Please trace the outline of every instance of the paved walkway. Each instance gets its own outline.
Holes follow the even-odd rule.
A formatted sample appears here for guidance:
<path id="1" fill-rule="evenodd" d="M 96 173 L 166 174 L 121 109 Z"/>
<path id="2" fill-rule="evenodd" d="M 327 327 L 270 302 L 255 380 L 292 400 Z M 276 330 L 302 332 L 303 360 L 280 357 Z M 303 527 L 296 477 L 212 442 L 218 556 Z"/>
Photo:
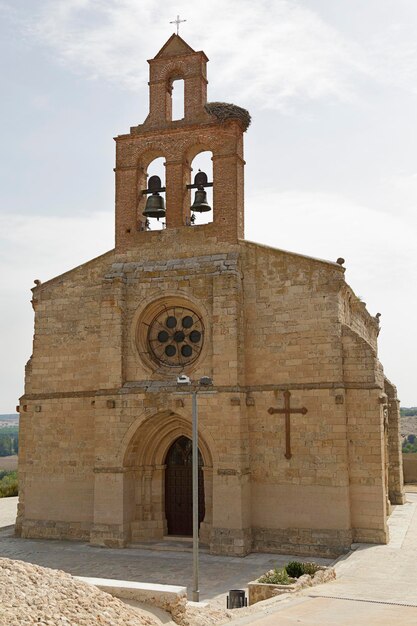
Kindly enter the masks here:
<path id="1" fill-rule="evenodd" d="M 290 598 L 279 602 L 275 601 L 249 616 L 244 616 L 236 621 L 236 625 L 250 624 L 254 626 L 290 626 L 296 624 L 330 626 L 391 626 L 395 624 L 403 626 L 415 626 L 417 622 L 417 493 L 407 493 L 407 501 L 405 505 L 396 507 L 389 520 L 390 532 L 390 543 L 386 545 L 357 544 L 355 550 L 336 564 L 337 577 L 335 581 L 319 586 L 304 590 L 298 598 Z"/>
<path id="2" fill-rule="evenodd" d="M 47 567 L 63 570 L 74 575 L 92 577 L 97 577 L 186 586 L 190 596 L 192 588 L 192 553 L 175 551 L 149 550 L 137 548 L 113 549 L 93 547 L 86 543 L 54 540 L 36 540 L 20 539 L 13 536 L 13 528 L 0 531 L 0 556 L 21 560 Z M 287 555 L 259 554 L 252 554 L 243 559 L 238 557 L 221 557 L 202 553 L 200 557 L 200 598 L 226 608 L 225 596 L 229 589 L 244 588 L 249 581 L 275 566 L 280 567 L 293 558 Z M 8 525 L 14 522 L 16 503 L 10 517 L 11 507 L 8 503 L 9 518 L 3 517 Z M 0 499 L 0 520 L 5 500 L 13 499 Z M 324 564 L 331 562 L 327 559 L 318 559 Z"/>
<path id="3" fill-rule="evenodd" d="M 14 524 L 16 518 L 16 514 L 18 499 L 18 497 L 9 497 L 5 498 L 0 498 L 0 529 L 4 527 L 15 525 Z"/>
<path id="4" fill-rule="evenodd" d="M 252 607 L 248 615 L 245 610 L 232 621 L 235 625 L 251 624 L 255 626 L 291 626 L 298 624 L 309 626 L 390 626 L 395 623 L 404 626 L 415 626 L 417 622 L 417 493 L 407 493 L 407 504 L 396 507 L 389 521 L 391 538 L 388 546 L 359 544 L 352 553 L 340 559 L 336 565 L 337 579 L 331 583 L 304 590 L 299 597 L 268 601 Z M 153 551 L 134 548 L 119 550 L 92 547 L 85 543 L 37 540 L 23 540 L 13 537 L 12 529 L 0 529 L 0 556 L 5 556 L 64 570 L 72 574 L 185 585 L 191 590 L 192 555 L 188 553 Z M 230 588 L 243 588 L 246 582 L 273 566 L 284 564 L 290 557 L 267 554 L 253 554 L 243 559 L 202 554 L 200 558 L 201 568 L 201 597 L 224 607 L 224 594 Z M 15 503 L 6 502 L 9 518 L 4 510 L 5 501 L 14 499 L 0 499 L 0 520 L 8 526 L 13 519 Z"/>

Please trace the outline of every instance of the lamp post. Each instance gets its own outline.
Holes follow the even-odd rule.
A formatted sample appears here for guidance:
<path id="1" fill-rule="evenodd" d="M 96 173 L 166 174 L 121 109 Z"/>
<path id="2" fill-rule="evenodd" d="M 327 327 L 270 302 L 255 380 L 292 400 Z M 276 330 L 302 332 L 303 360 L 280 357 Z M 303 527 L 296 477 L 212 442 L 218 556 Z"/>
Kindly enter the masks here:
<path id="1" fill-rule="evenodd" d="M 198 472 L 198 415 L 197 392 L 195 389 L 192 393 L 192 500 L 193 544 L 193 586 L 192 597 L 194 602 L 199 602 L 199 533 L 198 521 L 199 513 L 199 495 Z"/>
<path id="2" fill-rule="evenodd" d="M 191 395 L 192 399 L 192 516 L 193 538 L 193 581 L 192 600 L 199 603 L 199 518 L 199 491 L 198 468 L 198 412 L 197 393 L 212 394 L 216 391 L 199 391 L 198 386 L 189 392 L 178 392 L 182 395 Z M 191 380 L 185 375 L 180 375 L 177 379 L 177 385 L 192 385 Z M 198 385 L 206 387 L 213 385 L 212 378 L 205 376 L 198 381 Z"/>

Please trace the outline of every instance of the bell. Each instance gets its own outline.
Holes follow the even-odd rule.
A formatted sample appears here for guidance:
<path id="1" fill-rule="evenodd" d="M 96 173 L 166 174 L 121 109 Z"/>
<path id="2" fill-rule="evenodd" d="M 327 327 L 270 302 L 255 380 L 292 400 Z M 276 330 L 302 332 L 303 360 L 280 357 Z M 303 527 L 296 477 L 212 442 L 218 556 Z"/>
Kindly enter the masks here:
<path id="1" fill-rule="evenodd" d="M 161 196 L 156 192 L 147 198 L 146 205 L 143 214 L 146 218 L 164 218 L 166 214 L 163 196 Z"/>
<path id="2" fill-rule="evenodd" d="M 194 202 L 191 207 L 191 210 L 197 212 L 206 212 L 211 211 L 211 207 L 207 204 L 207 195 L 204 189 L 198 189 L 196 192 Z"/>

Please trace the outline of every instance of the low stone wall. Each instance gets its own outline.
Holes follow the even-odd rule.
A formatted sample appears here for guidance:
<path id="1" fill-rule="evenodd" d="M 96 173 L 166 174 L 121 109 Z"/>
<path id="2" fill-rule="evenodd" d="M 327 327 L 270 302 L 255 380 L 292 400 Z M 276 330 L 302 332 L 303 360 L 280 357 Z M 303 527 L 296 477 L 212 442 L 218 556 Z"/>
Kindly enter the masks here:
<path id="1" fill-rule="evenodd" d="M 176 623 L 183 623 L 183 616 L 186 610 L 187 598 L 187 591 L 186 587 L 125 581 L 121 580 L 83 577 L 75 577 L 76 579 L 88 584 L 92 585 L 103 591 L 104 591 L 117 598 L 131 600 L 158 607 L 170 613 Z"/>
<path id="2" fill-rule="evenodd" d="M 410 483 L 417 483 L 417 453 L 404 453 L 403 456 L 403 464 L 404 482 L 405 484 Z"/>
<path id="3" fill-rule="evenodd" d="M 294 593 L 304 588 L 324 583 L 334 579 L 336 575 L 334 568 L 330 567 L 323 567 L 316 572 L 313 577 L 307 574 L 300 577 L 292 584 L 288 585 L 261 583 L 257 581 L 248 582 L 249 605 L 286 593 Z"/>

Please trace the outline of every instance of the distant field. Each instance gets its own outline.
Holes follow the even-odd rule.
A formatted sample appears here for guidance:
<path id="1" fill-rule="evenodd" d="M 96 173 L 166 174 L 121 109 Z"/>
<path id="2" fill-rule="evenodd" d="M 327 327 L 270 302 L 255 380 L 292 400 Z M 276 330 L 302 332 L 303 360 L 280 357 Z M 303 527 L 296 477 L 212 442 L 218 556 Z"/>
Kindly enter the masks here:
<path id="1" fill-rule="evenodd" d="M 13 471 L 17 469 L 17 463 L 18 459 L 17 455 L 12 455 L 14 456 L 0 457 L 0 470 L 2 470 Z"/>

